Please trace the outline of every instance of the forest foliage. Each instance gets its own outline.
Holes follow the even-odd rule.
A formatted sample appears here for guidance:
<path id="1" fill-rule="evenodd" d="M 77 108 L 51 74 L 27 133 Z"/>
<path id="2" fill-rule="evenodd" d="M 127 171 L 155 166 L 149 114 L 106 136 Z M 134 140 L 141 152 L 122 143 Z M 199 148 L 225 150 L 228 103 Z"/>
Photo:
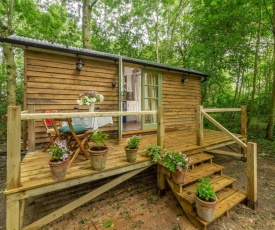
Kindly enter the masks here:
<path id="1" fill-rule="evenodd" d="M 208 80 L 202 84 L 202 103 L 204 107 L 239 107 L 244 104 L 248 106 L 249 127 L 256 135 L 265 136 L 272 140 L 273 134 L 275 111 L 275 88 L 274 84 L 275 72 L 274 68 L 275 50 L 275 7 L 273 1 L 269 0 L 144 0 L 41 0 L 1 0 L 0 5 L 0 36 L 7 37 L 12 34 L 79 47 L 88 47 L 94 50 L 127 56 L 197 70 L 209 75 Z M 8 89 L 12 79 L 8 79 L 11 64 L 6 57 L 4 44 L 1 44 L 0 61 L 0 85 L 1 89 L 0 102 L 0 116 L 6 113 L 7 103 L 13 104 L 8 95 L 15 91 L 17 105 L 22 105 L 23 91 L 23 57 L 22 50 L 13 49 L 13 57 L 16 70 L 16 89 Z M 237 115 L 215 116 L 219 120 L 233 120 L 234 125 Z M 1 131 L 5 130 L 2 122 Z"/>

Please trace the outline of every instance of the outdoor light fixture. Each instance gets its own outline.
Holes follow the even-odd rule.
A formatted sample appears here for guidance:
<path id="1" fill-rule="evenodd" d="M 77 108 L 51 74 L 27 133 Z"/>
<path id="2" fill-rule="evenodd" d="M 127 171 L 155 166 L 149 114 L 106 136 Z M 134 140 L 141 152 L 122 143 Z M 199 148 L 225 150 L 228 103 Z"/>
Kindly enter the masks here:
<path id="1" fill-rule="evenodd" d="M 81 59 L 79 58 L 78 62 L 76 64 L 76 69 L 80 71 L 83 67 L 85 65 Z"/>
<path id="2" fill-rule="evenodd" d="M 188 82 L 189 78 L 188 75 L 184 75 L 181 80 L 182 83 L 187 82 Z"/>
<path id="3" fill-rule="evenodd" d="M 116 82 L 112 82 L 112 87 L 116 87 Z"/>

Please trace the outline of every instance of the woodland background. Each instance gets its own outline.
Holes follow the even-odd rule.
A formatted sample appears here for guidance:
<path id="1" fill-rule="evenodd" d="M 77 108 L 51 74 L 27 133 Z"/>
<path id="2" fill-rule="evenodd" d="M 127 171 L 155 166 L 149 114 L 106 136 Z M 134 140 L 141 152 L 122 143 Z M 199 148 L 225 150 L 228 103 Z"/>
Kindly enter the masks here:
<path id="1" fill-rule="evenodd" d="M 7 37 L 13 34 L 73 46 L 89 48 L 95 50 L 197 70 L 209 75 L 208 80 L 202 84 L 202 103 L 204 107 L 239 107 L 243 105 L 248 105 L 248 123 L 250 140 L 256 140 L 263 148 L 261 154 L 275 158 L 273 137 L 275 114 L 275 1 L 267 0 L 111 0 L 0 0 L 0 36 Z M 7 105 L 22 105 L 23 95 L 23 50 L 12 48 L 10 44 L 0 43 L 0 116 L 6 114 Z M 239 114 L 232 114 L 214 115 L 216 119 L 230 130 L 239 128 Z M 6 123 L 1 121 L 0 130 L 0 142 L 6 142 Z"/>

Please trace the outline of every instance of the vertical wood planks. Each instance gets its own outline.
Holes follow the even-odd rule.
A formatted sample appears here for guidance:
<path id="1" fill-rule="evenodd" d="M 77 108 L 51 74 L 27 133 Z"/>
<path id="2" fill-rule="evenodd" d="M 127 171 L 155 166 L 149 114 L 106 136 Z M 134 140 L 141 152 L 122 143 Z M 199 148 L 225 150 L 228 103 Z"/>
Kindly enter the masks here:
<path id="1" fill-rule="evenodd" d="M 257 207 L 257 145 L 256 143 L 248 142 L 247 147 L 247 206 L 254 209 L 254 211 Z"/>

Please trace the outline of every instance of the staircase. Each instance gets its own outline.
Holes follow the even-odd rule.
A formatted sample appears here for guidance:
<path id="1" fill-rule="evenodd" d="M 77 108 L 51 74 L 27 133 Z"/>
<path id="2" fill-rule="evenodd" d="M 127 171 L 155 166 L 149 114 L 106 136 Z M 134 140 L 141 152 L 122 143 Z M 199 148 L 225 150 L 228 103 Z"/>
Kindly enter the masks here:
<path id="1" fill-rule="evenodd" d="M 199 153 L 189 156 L 192 160 L 191 170 L 189 168 L 185 183 L 180 185 L 174 183 L 171 178 L 170 173 L 165 167 L 164 169 L 165 177 L 169 185 L 177 198 L 185 213 L 188 218 L 192 223 L 196 227 L 200 229 L 207 229 L 207 227 L 211 222 L 207 222 L 199 218 L 196 211 L 195 204 L 195 196 L 194 198 L 195 189 L 198 183 L 198 180 L 202 177 L 207 177 L 211 178 L 211 184 L 216 193 L 218 199 L 218 203 L 216 207 L 214 217 L 212 222 L 224 214 L 228 214 L 228 211 L 238 204 L 246 199 L 246 193 L 242 191 L 233 188 L 233 184 L 235 179 L 228 176 L 222 174 L 223 167 L 212 162 L 213 156 L 205 153 Z"/>

